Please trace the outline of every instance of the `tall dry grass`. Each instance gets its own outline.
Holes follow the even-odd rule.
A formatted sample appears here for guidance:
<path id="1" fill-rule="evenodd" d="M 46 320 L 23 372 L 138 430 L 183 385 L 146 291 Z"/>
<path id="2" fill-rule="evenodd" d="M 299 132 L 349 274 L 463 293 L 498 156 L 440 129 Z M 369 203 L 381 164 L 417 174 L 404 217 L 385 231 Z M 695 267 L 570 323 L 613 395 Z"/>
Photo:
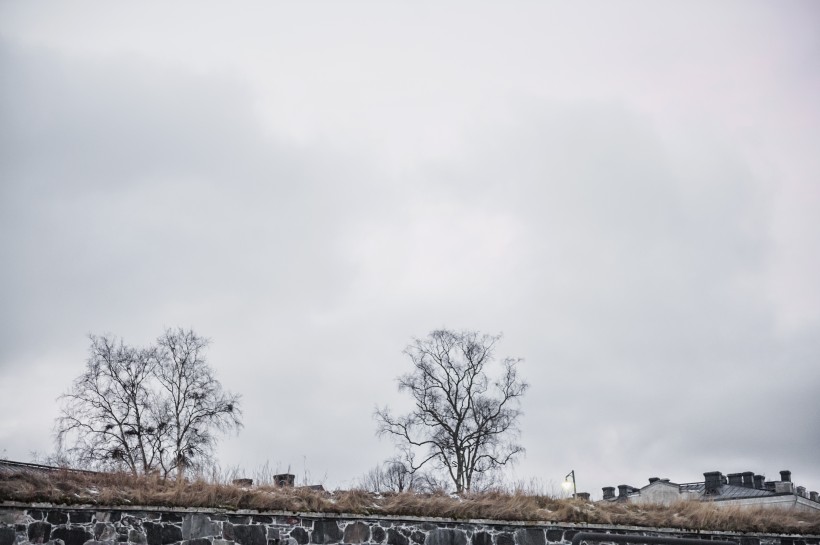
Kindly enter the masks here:
<path id="1" fill-rule="evenodd" d="M 535 522 L 580 523 L 751 532 L 820 534 L 820 514 L 761 508 L 723 507 L 708 503 L 683 502 L 668 506 L 621 503 L 595 503 L 530 493 L 525 486 L 454 497 L 445 493 L 421 494 L 408 493 L 377 495 L 361 490 L 327 492 L 300 488 L 277 487 L 269 484 L 250 487 L 235 486 L 225 481 L 226 477 L 214 474 L 180 482 L 153 477 L 136 477 L 125 474 L 84 474 L 61 471 L 45 473 L 41 472 L 0 469 L 0 501 L 45 502 L 60 504 L 91 504 L 111 506 L 147 506 L 240 509 L 278 511 L 431 517 L 508 520 Z"/>

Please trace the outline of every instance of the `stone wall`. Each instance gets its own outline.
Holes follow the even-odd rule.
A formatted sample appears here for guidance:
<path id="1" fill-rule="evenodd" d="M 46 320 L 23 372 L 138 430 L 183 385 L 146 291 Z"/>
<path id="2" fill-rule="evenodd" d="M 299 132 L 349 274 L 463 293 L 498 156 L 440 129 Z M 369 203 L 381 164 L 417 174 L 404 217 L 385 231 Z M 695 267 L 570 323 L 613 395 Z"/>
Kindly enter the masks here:
<path id="1" fill-rule="evenodd" d="M 0 545 L 120 545 L 294 545 L 357 544 L 390 545 L 539 545 L 568 544 L 577 531 L 592 531 L 623 534 L 627 533 L 673 537 L 699 537 L 705 540 L 733 540 L 740 545 L 820 545 L 820 536 L 786 536 L 763 534 L 741 534 L 726 532 L 688 532 L 669 529 L 653 529 L 582 524 L 537 524 L 497 521 L 403 518 L 273 512 L 198 510 L 189 509 L 66 507 L 44 505 L 35 506 L 7 503 L 0 507 Z"/>

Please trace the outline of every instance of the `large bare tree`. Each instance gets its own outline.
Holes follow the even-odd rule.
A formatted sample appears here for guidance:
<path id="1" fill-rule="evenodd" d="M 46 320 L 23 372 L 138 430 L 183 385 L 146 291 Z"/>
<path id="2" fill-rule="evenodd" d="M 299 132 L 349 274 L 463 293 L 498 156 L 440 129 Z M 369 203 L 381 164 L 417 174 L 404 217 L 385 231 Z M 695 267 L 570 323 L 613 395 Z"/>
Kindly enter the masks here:
<path id="1" fill-rule="evenodd" d="M 500 337 L 472 331 L 453 331 L 444 329 L 431 332 L 426 338 L 414 340 L 404 351 L 412 363 L 414 370 L 398 378 L 399 391 L 410 393 L 414 403 L 414 409 L 406 415 L 394 416 L 387 407 L 376 411 L 379 435 L 393 436 L 412 472 L 431 462 L 444 470 L 455 486 L 457 493 L 469 491 L 480 476 L 499 468 L 514 459 L 524 449 L 514 441 L 518 436 L 517 421 L 520 414 L 519 403 L 528 386 L 517 374 L 519 359 L 505 358 L 500 362 L 502 368 L 499 378 L 491 381 L 487 374 L 487 367 L 495 361 L 494 350 Z"/>
<path id="2" fill-rule="evenodd" d="M 111 336 L 90 336 L 91 344 L 85 370 L 74 382 L 69 392 L 61 396 L 61 414 L 56 423 L 57 451 L 82 466 L 104 469 L 123 469 L 135 474 L 158 472 L 165 476 L 174 473 L 181 478 L 185 470 L 209 459 L 215 444 L 215 432 L 241 428 L 239 396 L 223 390 L 204 357 L 207 341 L 190 330 L 168 329 L 155 344 L 146 348 L 132 347 Z"/>
<path id="3" fill-rule="evenodd" d="M 185 470 L 209 459 L 215 443 L 215 432 L 241 428 L 239 395 L 224 391 L 205 358 L 205 352 L 209 341 L 190 330 L 168 328 L 158 340 L 156 353 L 157 361 L 155 374 L 162 389 L 163 407 L 170 430 L 170 456 L 162 459 L 166 473 L 174 470 L 179 478 Z"/>
<path id="4" fill-rule="evenodd" d="M 62 412 L 56 423 L 58 451 L 64 451 L 66 457 L 84 466 L 106 468 L 125 468 L 133 473 L 146 473 L 158 467 L 161 456 L 161 447 L 167 428 L 163 421 L 152 383 L 156 364 L 152 350 L 130 347 L 114 337 L 90 335 L 91 344 L 85 370 L 74 382 L 69 392 L 61 396 Z"/>

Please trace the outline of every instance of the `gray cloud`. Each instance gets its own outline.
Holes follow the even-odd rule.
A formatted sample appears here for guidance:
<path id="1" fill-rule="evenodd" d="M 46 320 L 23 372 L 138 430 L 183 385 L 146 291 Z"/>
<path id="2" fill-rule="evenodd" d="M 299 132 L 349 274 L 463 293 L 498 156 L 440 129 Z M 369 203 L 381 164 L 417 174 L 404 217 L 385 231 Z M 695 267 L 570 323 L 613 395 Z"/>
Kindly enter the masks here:
<path id="1" fill-rule="evenodd" d="M 599 57 L 601 41 L 575 39 L 580 15 L 570 13 L 567 29 L 534 33 L 502 13 L 492 20 L 479 13 L 458 40 L 447 31 L 446 18 L 430 21 L 430 43 L 417 54 L 403 41 L 421 22 L 411 16 L 409 28 L 363 29 L 357 40 L 347 42 L 339 25 L 243 34 L 221 48 L 207 47 L 197 30 L 187 35 L 204 48 L 193 52 L 174 34 L 145 40 L 146 21 L 123 31 L 144 37 L 134 41 L 101 30 L 121 13 L 100 12 L 85 37 L 72 24 L 56 21 L 48 33 L 22 9 L 6 8 L 5 42 L 0 43 L 0 234 L 5 265 L 0 269 L 0 371 L 16 385 L 0 399 L 0 413 L 26 415 L 0 422 L 0 441 L 13 459 L 49 447 L 48 431 L 56 411 L 52 401 L 83 366 L 87 333 L 113 332 L 136 344 L 148 342 L 166 326 L 191 326 L 213 340 L 210 357 L 227 387 L 244 394 L 246 429 L 220 446 L 222 464 L 256 467 L 265 461 L 342 486 L 391 453 L 391 445 L 374 439 L 373 405 L 403 405 L 393 380 L 408 368 L 400 351 L 409 340 L 439 326 L 505 332 L 499 355 L 523 356 L 522 372 L 533 386 L 524 402 L 522 442 L 529 452 L 509 477 L 555 482 L 573 468 L 586 491 L 660 475 L 687 482 L 710 470 L 765 472 L 788 468 L 810 488 L 820 482 L 817 467 L 818 315 L 813 311 L 817 221 L 811 212 L 817 108 L 800 99 L 817 78 L 802 45 L 787 40 L 770 57 L 757 29 L 780 33 L 797 14 L 770 22 L 758 10 L 746 15 L 732 40 L 719 40 L 729 9 L 706 21 L 700 41 L 686 54 L 690 26 L 663 25 L 670 38 L 651 51 L 652 31 L 626 36 L 603 20 L 589 23 L 604 34 L 610 56 Z M 482 42 L 491 22 L 504 21 L 518 40 Z M 568 46 L 562 49 L 538 41 L 543 34 Z M 789 147 L 779 145 L 779 130 L 789 135 Z"/>

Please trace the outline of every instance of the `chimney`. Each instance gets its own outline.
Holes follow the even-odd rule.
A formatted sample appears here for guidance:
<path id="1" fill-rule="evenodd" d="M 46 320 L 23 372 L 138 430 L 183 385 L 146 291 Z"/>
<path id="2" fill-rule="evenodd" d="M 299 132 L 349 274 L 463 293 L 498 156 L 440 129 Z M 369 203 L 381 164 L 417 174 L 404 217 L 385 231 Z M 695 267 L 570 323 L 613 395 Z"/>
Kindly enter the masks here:
<path id="1" fill-rule="evenodd" d="M 796 495 L 806 498 L 807 497 L 806 492 L 806 488 L 802 486 L 797 486 L 796 489 Z"/>
<path id="2" fill-rule="evenodd" d="M 782 470 L 781 472 L 780 470 L 781 480 L 783 482 L 791 482 L 791 471 L 787 470 Z"/>
<path id="3" fill-rule="evenodd" d="M 820 501 L 820 499 L 818 499 L 818 494 L 816 491 L 812 491 L 808 493 L 811 500 L 816 502 Z"/>
<path id="4" fill-rule="evenodd" d="M 578 499 L 584 500 L 585 501 L 589 501 L 590 499 L 590 494 L 586 492 L 578 492 L 576 495 Z"/>
<path id="5" fill-rule="evenodd" d="M 754 488 L 754 473 L 750 471 L 742 472 L 742 482 L 744 487 L 750 488 Z"/>
<path id="6" fill-rule="evenodd" d="M 729 482 L 727 484 L 737 486 L 743 486 L 743 478 L 741 473 L 734 473 L 727 475 Z"/>
<path id="7" fill-rule="evenodd" d="M 704 473 L 705 483 L 705 495 L 720 494 L 720 487 L 723 483 L 723 475 L 718 471 Z"/>
<path id="8" fill-rule="evenodd" d="M 623 484 L 618 486 L 619 493 L 618 495 L 619 499 L 624 498 L 622 499 L 626 499 L 628 495 L 632 488 L 632 487 L 628 485 Z"/>
<path id="9" fill-rule="evenodd" d="M 293 487 L 295 483 L 295 474 L 278 474 L 273 476 L 273 479 L 276 486 L 289 487 Z"/>
<path id="10" fill-rule="evenodd" d="M 236 478 L 238 479 L 233 479 L 232 484 L 236 486 L 243 487 L 251 487 L 253 484 L 253 479 L 245 478 Z"/>
<path id="11" fill-rule="evenodd" d="M 649 484 L 651 484 L 660 480 L 658 477 L 651 477 L 647 480 L 649 480 Z"/>
<path id="12" fill-rule="evenodd" d="M 755 475 L 754 478 L 754 488 L 758 489 L 762 489 L 764 488 L 764 484 L 765 478 L 763 475 Z"/>
<path id="13" fill-rule="evenodd" d="M 615 498 L 614 487 L 604 487 L 602 488 L 603 492 L 603 499 L 606 500 Z"/>
<path id="14" fill-rule="evenodd" d="M 780 494 L 794 494 L 794 487 L 793 483 L 789 482 L 778 481 L 774 483 L 775 485 L 775 493 Z"/>

